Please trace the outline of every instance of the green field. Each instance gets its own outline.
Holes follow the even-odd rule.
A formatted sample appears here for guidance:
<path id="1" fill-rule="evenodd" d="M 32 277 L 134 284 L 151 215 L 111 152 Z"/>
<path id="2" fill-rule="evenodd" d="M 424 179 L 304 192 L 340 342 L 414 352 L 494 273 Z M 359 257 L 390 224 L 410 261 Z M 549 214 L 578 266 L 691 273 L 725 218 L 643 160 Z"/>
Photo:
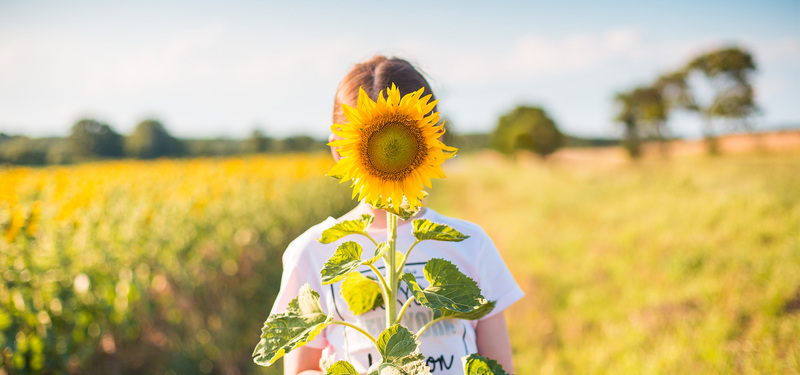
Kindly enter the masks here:
<path id="1" fill-rule="evenodd" d="M 471 220 L 483 226 L 492 236 L 527 296 L 506 313 L 512 337 L 517 374 L 629 374 L 701 374 L 724 373 L 765 374 L 800 373 L 800 159 L 799 155 L 698 157 L 624 164 L 594 164 L 544 163 L 523 157 L 514 164 L 488 155 L 462 157 L 449 166 L 449 178 L 437 184 L 428 204 L 443 213 Z"/>
<path id="2" fill-rule="evenodd" d="M 439 212 L 479 223 L 493 238 L 527 296 L 507 311 L 518 374 L 716 374 L 800 374 L 800 154 L 788 154 L 679 158 L 633 162 L 543 162 L 525 155 L 511 161 L 491 153 L 465 155 L 446 163 L 447 179 L 435 181 L 428 204 Z M 281 366 L 265 369 L 253 364 L 250 356 L 279 284 L 280 254 L 291 239 L 328 215 L 339 215 L 352 206 L 347 187 L 323 176 L 332 163 L 328 154 L 309 156 L 261 156 L 242 158 L 107 162 L 40 169 L 0 169 L 0 374 L 31 373 L 183 374 L 188 373 L 279 373 Z"/>

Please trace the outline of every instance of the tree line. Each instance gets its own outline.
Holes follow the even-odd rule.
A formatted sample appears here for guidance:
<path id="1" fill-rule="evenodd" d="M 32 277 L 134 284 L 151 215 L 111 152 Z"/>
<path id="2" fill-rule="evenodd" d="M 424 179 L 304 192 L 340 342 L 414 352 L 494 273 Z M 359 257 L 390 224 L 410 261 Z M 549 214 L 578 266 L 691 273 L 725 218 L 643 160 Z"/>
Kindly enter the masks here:
<path id="1" fill-rule="evenodd" d="M 71 127 L 69 136 L 62 138 L 56 137 L 35 139 L 22 136 L 10 136 L 0 133 L 0 163 L 28 165 L 67 164 L 93 160 L 122 158 L 149 159 L 171 157 L 228 156 L 253 153 L 282 152 L 307 152 L 327 149 L 326 142 L 303 135 L 279 139 L 267 136 L 261 130 L 254 130 L 247 139 L 180 139 L 172 136 L 163 124 L 157 120 L 149 119 L 140 122 L 128 136 L 119 133 L 110 125 L 94 119 L 81 119 Z"/>
<path id="2" fill-rule="evenodd" d="M 750 52 L 734 46 L 715 50 L 696 56 L 678 70 L 668 72 L 658 77 L 651 83 L 635 87 L 627 91 L 617 93 L 614 99 L 616 110 L 614 121 L 623 127 L 623 136 L 621 142 L 632 158 L 640 157 L 643 142 L 653 140 L 660 142 L 662 152 L 667 153 L 666 142 L 671 136 L 667 125 L 671 115 L 676 112 L 683 111 L 700 117 L 704 136 L 710 153 L 718 153 L 718 143 L 716 137 L 720 129 L 737 127 L 750 130 L 749 120 L 759 111 L 754 99 L 752 76 L 756 70 L 756 65 Z M 560 132 L 555 122 L 540 106 L 522 105 L 500 117 L 490 143 L 494 149 L 511 155 L 517 150 L 528 150 L 545 157 L 564 145 L 568 137 Z"/>
<path id="3" fill-rule="evenodd" d="M 710 153 L 719 153 L 717 137 L 721 128 L 739 128 L 750 130 L 750 119 L 760 111 L 754 100 L 752 77 L 757 68 L 751 53 L 738 47 L 732 46 L 708 52 L 695 57 L 680 69 L 663 74 L 655 79 L 652 83 L 636 87 L 628 91 L 618 93 L 615 98 L 616 110 L 615 120 L 624 126 L 624 146 L 633 158 L 641 156 L 642 137 L 656 138 L 662 144 L 661 151 L 666 152 L 665 141 L 669 132 L 667 126 L 668 120 L 673 113 L 683 111 L 699 116 L 703 135 Z"/>
<path id="4" fill-rule="evenodd" d="M 551 116 L 543 108 L 533 105 L 521 105 L 500 117 L 493 132 L 489 134 L 456 134 L 449 128 L 444 141 L 466 151 L 490 147 L 510 155 L 519 150 L 529 150 L 544 158 L 565 146 L 607 146 L 621 144 L 634 159 L 640 157 L 643 142 L 659 141 L 662 152 L 667 153 L 666 142 L 671 138 L 668 123 L 673 114 L 681 111 L 699 116 L 709 152 L 718 153 L 717 135 L 720 129 L 738 127 L 749 130 L 749 121 L 759 110 L 754 100 L 752 76 L 756 71 L 756 64 L 750 52 L 734 45 L 701 54 L 693 58 L 679 69 L 662 74 L 649 83 L 617 93 L 614 98 L 615 112 L 614 122 L 620 125 L 623 131 L 622 139 L 583 139 L 563 134 Z M 128 158 L 149 159 L 167 157 L 224 156 L 252 153 L 275 152 L 303 152 L 327 149 L 324 141 L 301 135 L 277 140 L 255 129 L 247 139 L 180 139 L 173 137 L 159 121 L 152 119 L 141 121 L 130 135 L 124 136 L 118 133 L 109 125 L 93 119 L 83 119 L 74 124 L 68 138 L 48 138 L 32 139 L 20 136 L 12 137 L 0 133 L 0 163 L 25 164 L 31 165 L 60 164 L 107 158 Z"/>

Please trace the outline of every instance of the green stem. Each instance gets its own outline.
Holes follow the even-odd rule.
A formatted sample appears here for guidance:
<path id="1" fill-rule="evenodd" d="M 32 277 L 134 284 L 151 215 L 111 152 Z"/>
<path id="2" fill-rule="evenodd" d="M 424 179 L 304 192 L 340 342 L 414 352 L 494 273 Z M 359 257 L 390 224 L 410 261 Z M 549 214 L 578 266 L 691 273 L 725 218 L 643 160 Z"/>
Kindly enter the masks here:
<path id="1" fill-rule="evenodd" d="M 409 255 L 411 251 L 417 244 L 421 242 L 420 240 L 416 240 L 410 247 L 406 252 L 400 267 L 398 268 L 399 272 L 403 272 L 406 263 L 408 259 Z"/>
<path id="2" fill-rule="evenodd" d="M 388 287 L 389 293 L 386 303 L 386 328 L 391 327 L 396 320 L 397 316 L 397 309 L 396 302 L 398 278 L 396 259 L 396 244 L 398 217 L 387 210 L 387 240 L 389 260 L 386 271 L 387 279 L 389 283 Z"/>
<path id="3" fill-rule="evenodd" d="M 400 323 L 407 309 L 415 298 L 413 295 L 409 297 L 402 307 L 398 315 L 398 317 L 396 323 Z"/>
<path id="4" fill-rule="evenodd" d="M 434 319 L 429 322 L 422 327 L 416 334 L 416 339 L 419 339 L 425 330 L 426 330 L 431 326 L 437 322 L 441 320 L 446 319 L 445 317 L 439 317 L 441 318 Z"/>
<path id="5" fill-rule="evenodd" d="M 335 324 L 337 324 L 345 326 L 352 328 L 356 330 L 364 335 L 375 344 L 376 348 L 378 346 L 377 341 L 373 336 L 363 329 L 353 324 L 347 322 L 335 320 L 330 323 Z"/>
<path id="6" fill-rule="evenodd" d="M 380 272 L 374 265 L 370 264 L 367 266 L 376 274 L 380 281 L 382 294 L 384 301 L 388 301 L 388 286 L 383 276 Z"/>
<path id="7" fill-rule="evenodd" d="M 361 232 L 360 234 L 364 235 L 366 237 L 370 240 L 371 240 L 373 244 L 377 247 L 380 244 L 375 240 L 365 231 L 366 232 Z"/>

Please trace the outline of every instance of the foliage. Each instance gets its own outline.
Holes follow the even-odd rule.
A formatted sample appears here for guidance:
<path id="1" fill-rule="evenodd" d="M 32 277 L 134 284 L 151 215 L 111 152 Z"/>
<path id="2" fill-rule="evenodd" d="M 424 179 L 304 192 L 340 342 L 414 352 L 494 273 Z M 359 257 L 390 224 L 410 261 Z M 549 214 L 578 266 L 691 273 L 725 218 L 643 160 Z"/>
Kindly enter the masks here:
<path id="1" fill-rule="evenodd" d="M 0 137 L 0 162 L 5 162 L 13 164 L 24 165 L 63 164 L 71 160 L 71 152 L 69 143 L 63 139 L 57 138 L 31 138 L 20 136 L 15 136 L 11 137 Z"/>
<path id="2" fill-rule="evenodd" d="M 472 354 L 465 359 L 465 373 L 469 375 L 508 375 L 496 361 L 486 358 L 476 354 Z"/>
<path id="3" fill-rule="evenodd" d="M 110 157 L 121 157 L 124 151 L 123 146 L 123 139 L 121 135 L 117 133 L 108 125 L 92 119 L 82 119 L 72 126 L 69 138 L 71 145 L 73 155 L 83 158 Z"/>
<path id="4" fill-rule="evenodd" d="M 624 139 L 622 143 L 633 159 L 641 156 L 641 140 L 644 135 L 653 135 L 662 142 L 665 140 L 663 135 L 668 115 L 668 107 L 659 89 L 655 87 L 637 87 L 631 91 L 617 94 L 615 98 L 617 109 L 616 121 L 624 125 Z"/>
<path id="5" fill-rule="evenodd" d="M 499 119 L 497 126 L 492 136 L 492 147 L 502 152 L 511 154 L 517 150 L 530 150 L 543 157 L 555 152 L 563 143 L 563 136 L 553 121 L 541 107 L 519 106 Z"/>
<path id="6" fill-rule="evenodd" d="M 752 75 L 756 70 L 756 64 L 750 52 L 735 46 L 731 46 L 707 52 L 693 58 L 681 69 L 663 74 L 650 85 L 640 86 L 630 91 L 618 94 L 614 100 L 618 108 L 615 120 L 625 126 L 625 145 L 632 157 L 638 157 L 641 133 L 652 132 L 658 139 L 663 141 L 669 113 L 676 110 L 685 110 L 699 114 L 702 119 L 704 134 L 708 142 L 709 151 L 717 153 L 717 142 L 715 138 L 714 123 L 721 120 L 727 124 L 743 124 L 746 129 L 748 119 L 758 111 L 752 85 Z M 704 91 L 711 92 L 710 97 L 704 97 Z"/>
<path id="7" fill-rule="evenodd" d="M 418 243 L 427 240 L 459 242 L 470 237 L 453 228 L 424 219 L 413 219 L 413 236 L 417 239 L 404 255 L 397 252 L 394 246 L 397 235 L 397 214 L 388 213 L 387 218 L 387 241 L 378 243 L 366 232 L 375 218 L 364 214 L 360 219 L 343 221 L 323 231 L 318 241 L 327 245 L 350 235 L 362 235 L 370 239 L 376 247 L 373 258 L 362 259 L 363 249 L 356 241 L 342 242 L 320 272 L 323 286 L 343 280 L 342 293 L 351 311 L 361 314 L 375 307 L 383 301 L 392 301 L 384 305 L 386 313 L 386 329 L 376 338 L 366 331 L 348 322 L 335 320 L 333 314 L 327 315 L 320 308 L 319 295 L 306 284 L 284 313 L 270 315 L 264 324 L 261 337 L 253 353 L 254 363 L 269 366 L 286 353 L 309 342 L 325 327 L 331 324 L 340 324 L 353 328 L 371 340 L 381 355 L 381 361 L 371 375 L 415 375 L 432 374 L 424 357 L 419 351 L 419 338 L 428 327 L 443 319 L 461 319 L 474 320 L 482 318 L 494 308 L 495 303 L 484 299 L 476 282 L 464 274 L 452 263 L 443 259 L 430 259 L 424 267 L 424 275 L 429 284 L 426 289 L 421 288 L 414 275 L 407 273 L 401 276 L 408 255 Z M 432 319 L 414 334 L 400 323 L 408 305 L 415 300 L 432 311 Z M 404 280 L 412 295 L 405 303 L 399 313 L 395 310 L 400 280 Z M 326 370 L 326 374 L 343 374 L 356 373 L 355 369 L 348 361 L 338 361 Z M 489 367 L 473 365 L 467 374 L 505 374 L 500 366 L 494 363 L 492 372 L 484 372 Z M 365 264 L 374 272 L 380 283 L 363 276 L 357 269 Z M 372 264 L 383 258 L 387 275 L 382 275 Z"/>
<path id="8" fill-rule="evenodd" d="M 283 152 L 300 152 L 329 150 L 325 142 L 320 141 L 305 135 L 298 135 L 285 138 L 280 141 L 275 148 L 277 150 Z"/>
<path id="9" fill-rule="evenodd" d="M 800 220 L 799 154 L 788 154 L 729 156 L 719 158 L 677 157 L 667 160 L 648 160 L 640 164 L 576 163 L 545 165 L 538 163 L 513 163 L 483 155 L 463 156 L 428 198 L 429 206 L 444 214 L 476 222 L 491 234 L 526 297 L 506 310 L 517 374 L 615 374 L 638 373 L 663 374 L 800 374 L 800 236 L 796 227 Z"/>
<path id="10" fill-rule="evenodd" d="M 119 157 L 124 155 L 129 158 L 148 159 L 163 157 L 233 156 L 258 153 L 290 153 L 328 151 L 327 143 L 307 136 L 293 136 L 283 139 L 274 139 L 265 135 L 259 131 L 254 131 L 248 139 L 178 139 L 170 135 L 165 126 L 154 120 L 143 120 L 131 135 L 122 138 L 109 126 L 93 120 L 82 120 L 75 135 L 65 138 L 52 137 L 42 138 L 30 138 L 22 136 L 10 136 L 0 132 L 0 163 L 8 163 L 16 165 L 57 165 Z M 94 129 L 92 133 L 85 129 Z"/>
<path id="11" fill-rule="evenodd" d="M 134 131 L 126 140 L 125 144 L 126 154 L 132 157 L 143 159 L 152 159 L 160 157 L 173 156 L 179 156 L 185 154 L 185 148 L 181 141 L 171 136 L 162 124 L 156 120 L 149 119 L 141 122 L 137 125 Z"/>
<path id="12" fill-rule="evenodd" d="M 253 354 L 255 363 L 266 366 L 273 364 L 276 360 L 292 350 L 303 346 L 314 339 L 326 326 L 330 325 L 333 319 L 322 311 L 319 300 L 320 296 L 306 284 L 300 291 L 298 297 L 291 301 L 285 313 L 271 315 L 262 328 L 262 339 L 256 347 Z"/>
<path id="13" fill-rule="evenodd" d="M 44 169 L 8 168 L 0 170 L 0 368 L 0 373 L 120 373 L 124 374 L 255 373 L 250 355 L 259 327 L 251 312 L 255 307 L 269 306 L 277 293 L 281 271 L 280 255 L 291 239 L 328 215 L 342 213 L 352 204 L 345 189 L 322 176 L 332 163 L 328 154 L 311 156 L 282 156 L 149 162 L 117 161 Z"/>
<path id="14" fill-rule="evenodd" d="M 685 67 L 685 74 L 700 73 L 705 77 L 713 92 L 713 96 L 710 100 L 703 102 L 695 87 L 687 95 L 690 99 L 689 109 L 700 113 L 704 121 L 704 133 L 709 142 L 709 148 L 712 153 L 717 153 L 717 142 L 713 138 L 714 134 L 713 123 L 715 119 L 737 120 L 746 125 L 747 119 L 757 111 L 751 79 L 756 67 L 753 57 L 748 51 L 735 47 L 730 47 L 709 52 L 696 57 Z"/>
<path id="15" fill-rule="evenodd" d="M 259 130 L 257 129 L 252 131 L 250 137 L 244 140 L 243 146 L 245 153 L 260 153 L 264 152 L 271 151 L 275 148 L 275 140 L 265 135 Z"/>

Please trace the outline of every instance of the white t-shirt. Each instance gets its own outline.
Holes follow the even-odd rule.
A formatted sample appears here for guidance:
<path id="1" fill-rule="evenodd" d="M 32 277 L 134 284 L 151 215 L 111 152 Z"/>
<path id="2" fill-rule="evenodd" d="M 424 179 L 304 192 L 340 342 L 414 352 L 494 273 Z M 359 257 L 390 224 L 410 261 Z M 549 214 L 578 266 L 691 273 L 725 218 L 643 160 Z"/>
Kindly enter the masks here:
<path id="1" fill-rule="evenodd" d="M 496 307 L 484 319 L 502 311 L 525 295 L 515 281 L 490 238 L 480 227 L 472 223 L 444 216 L 427 207 L 420 217 L 438 223 L 448 225 L 471 237 L 461 242 L 423 241 L 413 249 L 405 266 L 405 271 L 414 274 L 422 289 L 429 285 L 423 274 L 424 264 L 432 258 L 443 258 L 453 263 L 465 274 L 477 282 L 485 299 L 496 302 Z M 307 283 L 320 294 L 323 311 L 334 316 L 335 320 L 343 320 L 363 328 L 376 338 L 385 328 L 385 309 L 381 307 L 357 316 L 353 315 L 341 294 L 341 282 L 322 286 L 320 270 L 343 241 L 357 241 L 363 248 L 365 258 L 374 252 L 374 244 L 362 235 L 350 235 L 332 244 L 322 244 L 317 241 L 323 231 L 338 222 L 331 216 L 323 222 L 312 227 L 292 242 L 283 255 L 283 272 L 280 291 L 271 312 L 275 314 L 284 312 L 290 301 L 296 297 L 301 286 Z M 477 352 L 475 333 L 477 321 L 446 319 L 431 326 L 422 334 L 420 350 L 426 357 L 433 374 L 463 374 L 461 357 Z M 366 373 L 370 365 L 382 359 L 372 342 L 354 329 L 335 324 L 330 326 L 306 346 L 324 350 L 323 356 L 334 356 L 334 360 L 347 360 L 361 373 Z M 404 315 L 402 324 L 415 333 L 431 319 L 431 310 L 413 301 Z M 414 241 L 411 222 L 399 224 L 396 243 L 398 251 L 404 253 Z M 405 284 L 401 283 L 396 302 L 398 311 L 410 295 Z M 386 229 L 367 231 L 377 242 L 386 241 Z M 376 277 L 366 265 L 357 270 L 367 276 Z M 383 259 L 374 264 L 382 273 L 384 269 Z"/>

